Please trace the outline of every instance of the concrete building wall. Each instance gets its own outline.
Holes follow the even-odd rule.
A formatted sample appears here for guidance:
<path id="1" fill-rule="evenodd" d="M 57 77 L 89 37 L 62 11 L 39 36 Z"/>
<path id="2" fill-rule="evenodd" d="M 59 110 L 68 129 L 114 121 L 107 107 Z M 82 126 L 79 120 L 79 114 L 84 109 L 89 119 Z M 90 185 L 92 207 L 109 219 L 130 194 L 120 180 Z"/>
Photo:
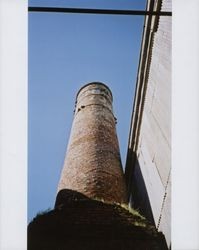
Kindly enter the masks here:
<path id="1" fill-rule="evenodd" d="M 126 202 L 126 187 L 124 181 L 124 175 L 122 170 L 120 154 L 115 124 L 116 123 L 112 107 L 112 96 L 111 92 L 107 86 L 103 84 L 94 82 L 83 87 L 77 95 L 77 97 L 74 118 L 69 141 L 65 160 L 58 189 L 58 191 L 65 189 L 69 189 L 77 191 L 91 198 L 97 198 L 102 199 L 108 202 L 116 202 L 121 203 Z"/>
<path id="2" fill-rule="evenodd" d="M 132 125 L 130 135 L 127 164 L 126 169 L 126 174 L 128 185 L 128 190 L 132 205 L 137 207 L 149 219 L 154 222 L 157 228 L 164 233 L 169 247 L 171 239 L 170 219 L 171 221 L 171 178 L 170 174 L 171 170 L 171 16 L 162 16 L 160 17 L 146 17 L 144 30 L 138 75 L 138 79 L 134 107 L 134 111 L 132 117 Z M 171 0 L 164 0 L 162 1 L 148 1 L 147 10 L 154 10 L 171 11 Z M 141 176 L 136 175 L 140 170 L 146 188 L 139 186 Z M 140 194 L 135 199 L 135 190 Z M 148 203 L 145 197 L 148 196 Z M 150 209 L 153 216 L 150 216 Z"/>

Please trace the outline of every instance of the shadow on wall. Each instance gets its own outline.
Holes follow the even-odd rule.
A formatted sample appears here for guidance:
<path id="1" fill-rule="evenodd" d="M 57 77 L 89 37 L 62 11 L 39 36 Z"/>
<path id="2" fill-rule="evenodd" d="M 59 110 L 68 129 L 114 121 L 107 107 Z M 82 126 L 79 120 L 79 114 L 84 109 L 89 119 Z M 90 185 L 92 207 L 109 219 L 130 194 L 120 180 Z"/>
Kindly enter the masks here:
<path id="1" fill-rule="evenodd" d="M 153 224 L 155 225 L 155 224 L 150 203 L 147 191 L 143 177 L 141 172 L 139 163 L 137 159 L 138 158 L 136 158 L 134 171 L 133 171 L 131 183 L 132 183 L 131 187 L 130 198 L 130 203 L 131 207 L 139 211 L 141 215 L 142 215 L 147 219 Z"/>

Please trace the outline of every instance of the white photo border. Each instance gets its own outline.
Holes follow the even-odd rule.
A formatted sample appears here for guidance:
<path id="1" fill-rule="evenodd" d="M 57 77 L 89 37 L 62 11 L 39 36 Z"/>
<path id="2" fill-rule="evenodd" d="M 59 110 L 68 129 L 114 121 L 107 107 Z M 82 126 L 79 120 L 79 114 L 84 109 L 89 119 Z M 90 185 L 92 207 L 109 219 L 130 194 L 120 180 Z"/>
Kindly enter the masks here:
<path id="1" fill-rule="evenodd" d="M 0 119 L 0 232 L 1 238 L 0 245 L 0 249 L 5 250 L 25 250 L 27 247 L 27 175 L 28 171 L 27 160 L 28 156 L 27 153 L 28 101 L 28 0 L 0 0 Z M 199 17 L 198 13 L 199 7 L 199 0 L 193 0 L 189 1 L 183 0 L 173 0 L 173 52 L 172 67 L 173 71 L 172 90 L 172 205 L 172 250 L 199 250 L 199 143 Z"/>

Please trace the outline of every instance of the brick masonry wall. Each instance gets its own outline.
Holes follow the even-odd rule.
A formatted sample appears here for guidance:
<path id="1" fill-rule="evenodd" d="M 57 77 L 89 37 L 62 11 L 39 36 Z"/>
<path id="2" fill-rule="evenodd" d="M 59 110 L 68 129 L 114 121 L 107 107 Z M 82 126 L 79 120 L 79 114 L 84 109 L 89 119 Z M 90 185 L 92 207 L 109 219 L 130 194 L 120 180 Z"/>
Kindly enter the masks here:
<path id="1" fill-rule="evenodd" d="M 102 199 L 108 202 L 126 202 L 126 188 L 122 169 L 118 142 L 115 125 L 115 119 L 112 108 L 112 95 L 109 89 L 104 84 L 96 83 L 91 83 L 82 88 L 78 93 L 77 98 L 73 123 L 71 131 L 69 143 L 59 185 L 57 190 L 68 189 L 75 190 L 91 198 L 97 198 Z"/>
<path id="2" fill-rule="evenodd" d="M 63 190 L 66 197 L 65 204 L 47 212 L 36 216 L 28 227 L 28 250 L 36 250 L 40 249 L 45 250 L 56 250 L 60 249 L 81 250 L 103 250 L 101 249 L 110 250 L 147 250 L 167 250 L 164 238 L 162 233 L 158 233 L 155 227 L 151 225 L 148 221 L 139 215 L 137 211 L 131 210 L 131 211 L 117 204 L 108 204 L 103 202 L 90 199 L 79 193 L 69 190 Z"/>

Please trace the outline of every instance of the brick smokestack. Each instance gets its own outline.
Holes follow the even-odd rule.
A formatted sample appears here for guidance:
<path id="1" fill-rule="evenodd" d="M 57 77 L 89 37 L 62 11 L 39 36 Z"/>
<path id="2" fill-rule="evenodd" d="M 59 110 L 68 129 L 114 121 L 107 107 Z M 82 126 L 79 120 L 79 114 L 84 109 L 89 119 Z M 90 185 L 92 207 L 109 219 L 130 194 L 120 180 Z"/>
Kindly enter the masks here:
<path id="1" fill-rule="evenodd" d="M 77 94 L 75 111 L 73 123 L 64 164 L 58 188 L 58 192 L 67 189 L 78 191 L 90 198 L 97 198 L 102 199 L 106 202 L 111 202 L 126 203 L 126 188 L 122 168 L 118 142 L 115 124 L 116 124 L 116 120 L 113 114 L 112 103 L 113 100 L 111 91 L 104 83 L 92 82 L 82 87 Z M 56 206 L 60 204 L 61 200 L 57 198 Z"/>

